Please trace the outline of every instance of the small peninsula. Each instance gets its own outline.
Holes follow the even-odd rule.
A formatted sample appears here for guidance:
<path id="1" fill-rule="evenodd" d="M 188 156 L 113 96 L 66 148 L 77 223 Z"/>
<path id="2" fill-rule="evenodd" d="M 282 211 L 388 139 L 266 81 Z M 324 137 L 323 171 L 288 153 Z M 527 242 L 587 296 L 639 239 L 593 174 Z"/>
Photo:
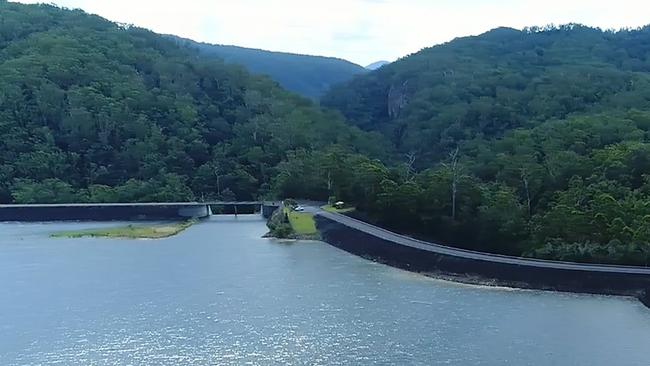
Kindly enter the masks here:
<path id="1" fill-rule="evenodd" d="M 152 225 L 130 225 L 118 227 L 80 230 L 78 231 L 66 231 L 54 233 L 49 236 L 54 238 L 82 238 L 86 237 L 101 238 L 143 239 L 160 239 L 170 237 L 178 234 L 185 230 L 194 224 L 194 220 L 189 221 Z"/>

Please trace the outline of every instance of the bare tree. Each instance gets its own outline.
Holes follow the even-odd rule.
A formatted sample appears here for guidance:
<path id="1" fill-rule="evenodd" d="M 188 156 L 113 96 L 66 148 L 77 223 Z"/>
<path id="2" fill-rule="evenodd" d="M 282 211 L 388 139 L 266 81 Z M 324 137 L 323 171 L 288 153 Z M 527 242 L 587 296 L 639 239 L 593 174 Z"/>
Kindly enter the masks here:
<path id="1" fill-rule="evenodd" d="M 415 174 L 415 170 L 414 165 L 416 161 L 417 157 L 416 153 L 412 151 L 407 154 L 406 155 L 407 161 L 406 165 L 407 169 L 406 174 L 406 178 L 407 180 L 411 180 L 414 176 Z"/>
<path id="2" fill-rule="evenodd" d="M 258 142 L 258 136 L 259 124 L 256 119 L 255 119 L 253 123 L 254 124 L 254 128 L 252 134 L 253 141 L 256 143 Z"/>
<path id="3" fill-rule="evenodd" d="M 520 171 L 521 173 L 521 177 L 525 192 L 527 201 L 527 205 L 528 215 L 530 219 L 532 212 L 531 197 L 529 187 L 529 175 L 527 169 L 523 166 Z"/>
<path id="4" fill-rule="evenodd" d="M 220 179 L 220 168 L 219 166 L 215 164 L 213 168 L 213 172 L 216 178 L 217 188 L 217 195 L 219 198 L 221 194 Z"/>
<path id="5" fill-rule="evenodd" d="M 100 117 L 99 121 L 96 122 L 98 131 L 97 135 L 100 141 L 104 145 L 109 145 L 109 139 L 111 134 L 115 129 L 116 123 L 108 118 L 105 114 L 104 116 Z"/>
<path id="6" fill-rule="evenodd" d="M 327 185 L 328 193 L 330 194 L 332 193 L 333 183 L 332 175 L 331 174 L 331 170 L 328 169 L 327 174 Z"/>
<path id="7" fill-rule="evenodd" d="M 450 153 L 450 162 L 443 165 L 451 171 L 452 177 L 451 187 L 452 197 L 452 210 L 451 215 L 453 220 L 456 220 L 456 203 L 457 199 L 458 183 L 461 176 L 461 172 L 462 168 L 459 164 L 459 149 L 458 146 L 455 150 Z"/>

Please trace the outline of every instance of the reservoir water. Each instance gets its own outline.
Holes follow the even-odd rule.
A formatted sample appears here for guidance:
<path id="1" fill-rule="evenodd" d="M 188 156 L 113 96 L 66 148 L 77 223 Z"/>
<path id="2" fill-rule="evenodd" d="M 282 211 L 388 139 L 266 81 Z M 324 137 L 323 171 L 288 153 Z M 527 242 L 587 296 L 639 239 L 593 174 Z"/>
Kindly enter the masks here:
<path id="1" fill-rule="evenodd" d="M 113 223 L 0 224 L 0 365 L 379 365 L 611 365 L 648 366 L 650 341 L 650 311 L 634 299 L 475 287 L 436 280 L 366 261 L 320 242 L 285 243 L 261 238 L 267 228 L 259 217 L 214 217 L 175 237 L 162 240 L 50 239 L 48 234 L 62 230 L 117 225 Z"/>

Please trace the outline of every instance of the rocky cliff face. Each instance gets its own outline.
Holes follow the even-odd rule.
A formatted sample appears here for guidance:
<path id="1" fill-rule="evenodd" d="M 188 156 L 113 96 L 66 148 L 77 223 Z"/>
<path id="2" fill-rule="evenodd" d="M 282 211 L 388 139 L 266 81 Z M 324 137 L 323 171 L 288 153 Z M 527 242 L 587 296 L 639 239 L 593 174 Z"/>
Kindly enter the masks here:
<path id="1" fill-rule="evenodd" d="M 395 85 L 396 84 L 391 85 L 388 94 L 387 98 L 388 114 L 390 119 L 394 119 L 398 118 L 402 110 L 407 106 L 408 102 L 407 96 L 408 86 L 408 81 L 404 81 L 403 83 Z"/>

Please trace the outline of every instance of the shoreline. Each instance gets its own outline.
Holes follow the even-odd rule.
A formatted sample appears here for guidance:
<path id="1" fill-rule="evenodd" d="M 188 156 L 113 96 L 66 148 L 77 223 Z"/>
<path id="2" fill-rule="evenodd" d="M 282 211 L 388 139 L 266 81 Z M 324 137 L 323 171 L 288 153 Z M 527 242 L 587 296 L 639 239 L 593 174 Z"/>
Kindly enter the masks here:
<path id="1" fill-rule="evenodd" d="M 641 298 L 633 296 L 627 295 L 592 293 L 569 291 L 564 291 L 549 289 L 543 289 L 513 286 L 502 283 L 497 283 L 484 279 L 476 278 L 475 281 L 466 281 L 460 276 L 452 276 L 441 274 L 422 272 L 416 272 L 370 260 L 374 263 L 387 266 L 402 273 L 413 276 L 418 276 L 422 280 L 426 280 L 443 284 L 449 286 L 453 286 L 478 290 L 509 292 L 534 292 L 562 294 L 580 296 L 595 296 L 609 298 L 615 298 L 641 304 L 650 312 L 650 303 L 646 304 Z M 360 257 L 366 260 L 370 259 Z M 323 242 L 329 245 L 329 243 Z"/>
<path id="2" fill-rule="evenodd" d="M 51 233 L 49 237 L 54 239 L 65 238 L 73 239 L 90 238 L 119 239 L 134 240 L 158 240 L 173 237 L 187 230 L 197 222 L 196 220 L 187 220 L 189 221 L 174 222 L 152 225 L 137 225 L 129 224 L 125 226 L 121 226 L 108 228 L 93 228 L 74 231 L 63 231 Z"/>
<path id="3" fill-rule="evenodd" d="M 650 309 L 650 268 L 638 268 L 607 266 L 594 266 L 529 260 L 457 250 L 409 239 L 388 231 L 331 214 L 325 213 L 316 216 L 317 227 L 323 241 L 335 247 L 369 260 L 433 278 L 471 285 L 575 293 L 632 297 L 637 299 Z"/>

